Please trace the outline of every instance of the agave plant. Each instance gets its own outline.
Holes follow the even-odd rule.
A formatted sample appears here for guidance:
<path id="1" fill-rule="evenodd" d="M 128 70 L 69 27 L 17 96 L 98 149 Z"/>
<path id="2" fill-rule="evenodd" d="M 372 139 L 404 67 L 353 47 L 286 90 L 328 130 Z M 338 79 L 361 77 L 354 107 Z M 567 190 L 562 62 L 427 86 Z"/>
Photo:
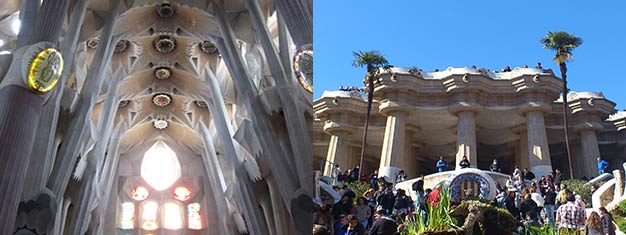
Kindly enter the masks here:
<path id="1" fill-rule="evenodd" d="M 406 231 L 402 233 L 405 235 L 418 235 L 428 231 L 437 231 L 446 230 L 452 228 L 459 228 L 456 224 L 456 219 L 450 215 L 451 206 L 450 199 L 450 195 L 448 189 L 441 185 L 440 184 L 438 197 L 439 203 L 435 205 L 431 205 L 428 209 L 428 211 L 425 216 L 418 213 L 409 219 L 405 224 Z"/>

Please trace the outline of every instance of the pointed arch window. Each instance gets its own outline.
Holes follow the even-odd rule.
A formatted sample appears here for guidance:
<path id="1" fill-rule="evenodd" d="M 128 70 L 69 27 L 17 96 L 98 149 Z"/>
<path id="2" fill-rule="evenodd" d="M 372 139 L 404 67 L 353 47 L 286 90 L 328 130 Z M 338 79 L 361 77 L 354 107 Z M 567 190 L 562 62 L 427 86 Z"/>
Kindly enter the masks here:
<path id="1" fill-rule="evenodd" d="M 181 187 L 177 187 L 174 191 L 174 198 L 177 200 L 182 201 L 180 202 L 190 199 L 191 195 L 191 191 L 186 187 L 182 186 Z"/>
<path id="2" fill-rule="evenodd" d="M 159 139 L 152 147 L 147 150 L 142 161 L 141 168 L 141 176 L 151 187 L 158 191 L 164 190 L 172 186 L 181 176 L 181 168 L 176 154 L 166 143 Z"/>

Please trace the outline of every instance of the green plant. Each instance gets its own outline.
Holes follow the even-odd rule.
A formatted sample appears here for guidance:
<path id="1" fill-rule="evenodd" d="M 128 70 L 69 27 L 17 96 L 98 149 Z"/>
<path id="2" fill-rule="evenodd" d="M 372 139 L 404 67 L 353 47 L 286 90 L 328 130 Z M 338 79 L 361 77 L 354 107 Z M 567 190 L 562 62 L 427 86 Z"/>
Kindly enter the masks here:
<path id="1" fill-rule="evenodd" d="M 343 182 L 338 186 L 340 187 L 344 187 L 342 186 L 346 185 L 356 194 L 356 198 L 354 198 L 354 202 L 356 203 L 358 198 L 362 196 L 364 192 L 368 190 L 370 188 L 370 184 L 358 181 L 347 183 L 349 182 Z"/>
<path id="2" fill-rule="evenodd" d="M 552 225 L 545 225 L 540 227 L 536 226 L 526 226 L 524 227 L 525 231 L 525 235 L 557 235 L 558 233 L 557 227 Z"/>
<path id="3" fill-rule="evenodd" d="M 573 179 L 575 180 L 566 180 L 562 181 L 562 184 L 566 184 L 568 189 L 576 194 L 580 195 L 583 201 L 587 207 L 591 207 L 591 185 L 583 185 L 588 182 L 583 180 L 577 179 Z"/>
<path id="4" fill-rule="evenodd" d="M 418 213 L 411 217 L 404 223 L 406 230 L 401 234 L 406 235 L 418 235 L 428 231 L 439 231 L 451 228 L 459 228 L 456 224 L 456 219 L 449 214 L 452 207 L 450 201 L 450 197 L 448 189 L 440 186 L 438 195 L 439 203 L 436 205 L 429 204 L 428 211 L 424 217 Z"/>
<path id="5" fill-rule="evenodd" d="M 625 218 L 622 216 L 614 215 L 614 217 L 613 217 L 616 224 L 620 231 L 626 231 L 626 218 Z"/>

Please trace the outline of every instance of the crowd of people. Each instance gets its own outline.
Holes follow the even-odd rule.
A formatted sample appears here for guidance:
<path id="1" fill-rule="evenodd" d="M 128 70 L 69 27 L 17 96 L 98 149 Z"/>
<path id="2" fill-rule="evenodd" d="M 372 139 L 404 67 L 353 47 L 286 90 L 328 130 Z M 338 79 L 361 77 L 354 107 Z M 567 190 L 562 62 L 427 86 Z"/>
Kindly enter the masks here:
<path id="1" fill-rule="evenodd" d="M 317 234 L 332 234 L 337 235 L 352 234 L 363 235 L 367 230 L 372 235 L 389 235 L 396 234 L 404 229 L 403 223 L 409 216 L 417 213 L 424 216 L 429 206 L 436 205 L 439 201 L 438 197 L 439 193 L 438 189 L 424 189 L 424 175 L 420 176 L 412 186 L 417 196 L 416 202 L 402 189 L 394 190 L 394 183 L 386 181 L 384 177 L 379 177 L 376 169 L 366 177 L 359 178 L 360 168 L 357 166 L 343 172 L 337 164 L 333 170 L 334 188 L 341 196 L 341 200 L 333 205 L 328 205 L 319 212 L 331 215 L 329 221 L 317 223 L 330 225 Z M 615 234 L 612 216 L 604 207 L 587 215 L 585 211 L 586 206 L 580 195 L 577 195 L 563 184 L 564 177 L 559 169 L 539 177 L 526 168 L 521 169 L 516 165 L 504 186 L 497 184 L 498 192 L 492 204 L 507 210 L 522 224 L 527 225 L 540 226 L 546 224 L 556 225 L 559 229 L 565 231 L 586 230 L 590 234 Z M 358 180 L 369 183 L 370 188 L 359 196 L 346 185 L 339 187 L 339 182 L 352 182 Z M 441 157 L 435 164 L 440 173 L 446 170 L 450 165 Z M 603 174 L 608 166 L 608 162 L 598 158 L 598 174 Z M 501 172 L 499 162 L 495 158 L 489 168 L 490 171 Z M 463 156 L 459 164 L 459 168 L 466 168 L 471 166 L 467 157 Z M 407 175 L 401 169 L 396 178 L 396 183 L 407 180 Z M 595 185 L 591 189 L 594 190 L 599 186 Z M 321 217 L 318 212 L 317 221 Z M 466 199 L 474 199 L 470 196 Z M 518 228 L 523 229 L 523 225 Z"/>

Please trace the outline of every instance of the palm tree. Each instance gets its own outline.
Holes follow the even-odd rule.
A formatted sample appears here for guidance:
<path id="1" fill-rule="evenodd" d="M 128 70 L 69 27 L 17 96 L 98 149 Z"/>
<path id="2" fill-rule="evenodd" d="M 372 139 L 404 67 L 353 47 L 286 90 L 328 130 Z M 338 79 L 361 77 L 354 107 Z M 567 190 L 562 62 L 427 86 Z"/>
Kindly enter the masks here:
<path id="1" fill-rule="evenodd" d="M 376 50 L 363 52 L 361 51 L 357 52 L 353 52 L 354 59 L 353 64 L 354 67 L 361 67 L 366 66 L 367 70 L 366 77 L 368 85 L 368 93 L 367 108 L 363 138 L 361 155 L 360 158 L 358 179 L 360 180 L 362 171 L 362 165 L 366 147 L 366 143 L 369 123 L 369 118 L 372 104 L 373 100 L 374 80 L 379 74 L 381 68 L 389 71 L 392 66 L 390 65 L 385 57 Z"/>
<path id="2" fill-rule="evenodd" d="M 554 50 L 556 54 L 553 60 L 559 65 L 561 75 L 563 83 L 563 115 L 565 131 L 565 139 L 566 151 L 568 159 L 570 175 L 570 179 L 573 179 L 573 172 L 569 142 L 568 125 L 568 105 L 567 96 L 568 92 L 567 83 L 567 69 L 566 62 L 573 60 L 572 50 L 582 44 L 582 39 L 566 32 L 548 32 L 545 38 L 543 38 L 539 41 L 543 44 L 543 48 Z"/>

